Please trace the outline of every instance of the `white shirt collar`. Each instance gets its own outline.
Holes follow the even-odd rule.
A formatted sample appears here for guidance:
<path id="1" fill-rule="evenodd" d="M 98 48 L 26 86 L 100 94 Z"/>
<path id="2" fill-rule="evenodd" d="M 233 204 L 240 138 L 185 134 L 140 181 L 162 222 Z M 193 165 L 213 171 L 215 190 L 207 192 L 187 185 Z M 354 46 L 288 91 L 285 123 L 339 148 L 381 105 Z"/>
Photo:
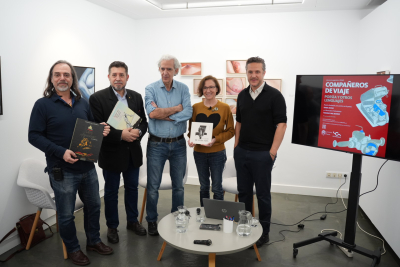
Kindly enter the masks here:
<path id="1" fill-rule="evenodd" d="M 250 93 L 253 93 L 260 94 L 265 84 L 265 80 L 260 86 L 261 87 L 257 88 L 254 92 L 251 87 L 250 85 Z"/>

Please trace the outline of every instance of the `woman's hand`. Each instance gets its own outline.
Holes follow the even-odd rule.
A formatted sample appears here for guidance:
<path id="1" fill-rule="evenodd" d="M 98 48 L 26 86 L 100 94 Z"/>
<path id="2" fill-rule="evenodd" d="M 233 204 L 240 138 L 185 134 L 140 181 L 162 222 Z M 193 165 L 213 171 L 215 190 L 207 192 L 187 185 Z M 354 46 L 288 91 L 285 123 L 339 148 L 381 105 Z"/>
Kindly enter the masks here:
<path id="1" fill-rule="evenodd" d="M 189 147 L 193 147 L 196 145 L 194 143 L 189 140 L 191 139 L 188 139 L 188 145 Z"/>
<path id="2" fill-rule="evenodd" d="M 214 137 L 211 142 L 207 144 L 202 144 L 202 146 L 211 147 L 212 147 L 213 143 L 214 144 L 216 140 Z"/>

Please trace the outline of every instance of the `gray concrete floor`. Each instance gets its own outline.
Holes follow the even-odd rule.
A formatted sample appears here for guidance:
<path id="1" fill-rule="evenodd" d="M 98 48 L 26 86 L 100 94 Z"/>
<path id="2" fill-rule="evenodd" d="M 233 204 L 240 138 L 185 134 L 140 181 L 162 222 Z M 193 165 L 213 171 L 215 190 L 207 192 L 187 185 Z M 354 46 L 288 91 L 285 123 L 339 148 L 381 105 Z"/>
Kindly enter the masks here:
<path id="1" fill-rule="evenodd" d="M 343 233 L 346 215 L 344 211 L 338 214 L 328 214 L 327 219 L 323 221 L 319 220 L 304 222 L 306 228 L 298 233 L 284 232 L 285 240 L 269 245 L 265 245 L 259 249 L 262 261 L 258 262 L 254 251 L 250 249 L 238 253 L 216 257 L 216 266 L 220 267 L 259 266 L 274 266 L 290 267 L 295 266 L 310 267 L 315 266 L 332 267 L 341 266 L 352 267 L 371 266 L 371 259 L 355 253 L 353 258 L 348 258 L 336 247 L 324 241 L 300 248 L 296 259 L 292 258 L 293 243 L 316 237 L 322 229 L 336 229 Z M 185 253 L 167 245 L 161 261 L 156 260 L 163 241 L 161 237 L 145 236 L 138 236 L 126 229 L 124 202 L 124 190 L 121 186 L 119 197 L 119 209 L 120 223 L 119 230 L 120 242 L 112 246 L 115 252 L 108 256 L 103 256 L 93 252 L 86 253 L 91 260 L 91 266 L 150 266 L 163 267 L 178 266 L 203 267 L 208 266 L 208 256 Z M 326 203 L 336 201 L 331 198 L 273 193 L 272 198 L 273 207 L 272 222 L 284 224 L 293 224 L 314 212 L 323 211 Z M 74 266 L 71 261 L 63 259 L 61 238 L 57 234 L 28 251 L 23 251 L 2 266 Z M 356 244 L 370 250 L 374 250 L 383 245 L 380 241 L 365 234 L 357 228 Z M 170 212 L 171 206 L 171 190 L 161 191 L 158 208 L 159 220 Z M 185 206 L 190 207 L 199 206 L 199 186 L 185 185 Z M 86 243 L 83 225 L 83 210 L 75 213 L 76 219 L 77 233 L 82 249 L 86 254 L 85 247 Z M 400 266 L 400 260 L 390 248 L 382 258 L 379 266 L 390 267 Z M 270 242 L 282 239 L 279 231 L 285 229 L 297 231 L 297 226 L 289 227 L 271 225 Z M 378 235 L 377 231 L 363 213 L 359 211 L 359 225 L 372 234 Z M 104 206 L 102 202 L 101 227 L 101 237 L 105 244 L 108 244 L 106 234 L 107 229 L 104 216 Z M 339 211 L 344 209 L 340 201 L 335 205 L 328 206 L 328 211 Z M 139 188 L 139 213 L 142 201 L 144 190 Z M 226 193 L 225 200 L 234 201 L 234 195 Z M 16 248 L 0 256 L 3 260 L 18 248 Z M 321 215 L 315 215 L 312 219 L 318 219 Z M 147 222 L 142 223 L 147 229 Z"/>

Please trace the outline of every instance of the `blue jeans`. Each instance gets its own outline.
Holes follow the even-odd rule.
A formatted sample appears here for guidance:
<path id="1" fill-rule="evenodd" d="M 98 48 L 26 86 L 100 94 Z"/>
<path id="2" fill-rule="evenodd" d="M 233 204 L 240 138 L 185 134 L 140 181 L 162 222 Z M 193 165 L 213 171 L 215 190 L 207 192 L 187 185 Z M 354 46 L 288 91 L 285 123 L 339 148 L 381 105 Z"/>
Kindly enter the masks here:
<path id="1" fill-rule="evenodd" d="M 222 186 L 222 175 L 227 158 L 225 148 L 224 150 L 212 153 L 203 153 L 194 151 L 194 157 L 199 178 L 200 186 L 200 203 L 203 208 L 203 198 L 210 198 L 210 174 L 211 172 L 212 187 L 212 191 L 214 194 L 213 199 L 223 200 L 224 196 Z"/>
<path id="2" fill-rule="evenodd" d="M 99 187 L 97 174 L 95 168 L 85 173 L 79 174 L 68 173 L 64 171 L 64 179 L 61 181 L 55 181 L 53 173 L 49 173 L 51 185 L 54 191 L 57 211 L 60 235 L 65 244 L 68 254 L 80 250 L 80 246 L 76 234 L 76 230 L 74 220 L 74 214 L 77 191 L 84 205 L 84 227 L 87 239 L 87 245 L 94 245 L 101 241 L 99 232 L 100 228 L 99 220 L 100 218 L 100 207 L 101 205 L 99 193 Z"/>
<path id="3" fill-rule="evenodd" d="M 185 174 L 187 161 L 186 142 L 184 137 L 183 139 L 170 143 L 149 141 L 147 147 L 147 199 L 146 210 L 147 214 L 146 219 L 149 222 L 156 222 L 158 217 L 157 208 L 159 193 L 158 191 L 161 183 L 163 170 L 166 160 L 169 160 L 170 168 L 170 173 L 172 185 L 172 205 L 171 212 L 177 211 L 177 207 L 184 204 L 184 190 L 183 181 Z"/>
<path id="4" fill-rule="evenodd" d="M 239 201 L 245 203 L 245 207 L 247 211 L 252 211 L 253 197 L 253 189 L 254 183 L 256 188 L 256 194 L 258 202 L 259 215 L 260 223 L 263 228 L 263 234 L 269 233 L 270 229 L 270 224 L 272 209 L 270 188 L 271 190 L 271 173 L 274 162 L 277 159 L 272 160 L 269 151 L 254 151 L 246 150 L 238 146 L 234 150 L 234 157 L 237 174 L 237 186 Z"/>
<path id="5" fill-rule="evenodd" d="M 106 225 L 110 228 L 117 228 L 119 224 L 118 209 L 118 193 L 120 185 L 120 178 L 121 172 L 111 171 L 103 169 L 103 174 L 105 182 L 104 193 L 105 213 L 106 221 Z M 137 222 L 138 212 L 137 206 L 138 204 L 138 184 L 139 168 L 134 167 L 133 163 L 131 159 L 129 159 L 129 163 L 127 171 L 122 172 L 124 181 L 125 195 L 125 208 L 128 222 Z"/>

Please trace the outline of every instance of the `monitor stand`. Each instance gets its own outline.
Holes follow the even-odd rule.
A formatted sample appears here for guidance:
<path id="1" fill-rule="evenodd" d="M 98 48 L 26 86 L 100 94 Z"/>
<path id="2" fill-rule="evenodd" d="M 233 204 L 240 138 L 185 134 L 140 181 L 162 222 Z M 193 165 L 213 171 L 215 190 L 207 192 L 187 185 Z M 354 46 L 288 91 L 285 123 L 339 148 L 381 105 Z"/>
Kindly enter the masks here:
<path id="1" fill-rule="evenodd" d="M 380 263 L 381 253 L 381 249 L 373 251 L 366 249 L 355 244 L 356 227 L 361 183 L 361 177 L 362 155 L 358 154 L 353 154 L 352 170 L 350 182 L 348 203 L 345 229 L 344 240 L 336 238 L 338 232 L 328 232 L 319 234 L 317 237 L 299 242 L 293 244 L 293 256 L 295 259 L 298 253 L 298 248 L 324 240 L 330 242 L 330 244 L 339 246 L 346 255 L 350 257 L 352 256 L 352 252 L 358 253 L 372 259 L 373 261 L 371 266 L 375 266 Z"/>

